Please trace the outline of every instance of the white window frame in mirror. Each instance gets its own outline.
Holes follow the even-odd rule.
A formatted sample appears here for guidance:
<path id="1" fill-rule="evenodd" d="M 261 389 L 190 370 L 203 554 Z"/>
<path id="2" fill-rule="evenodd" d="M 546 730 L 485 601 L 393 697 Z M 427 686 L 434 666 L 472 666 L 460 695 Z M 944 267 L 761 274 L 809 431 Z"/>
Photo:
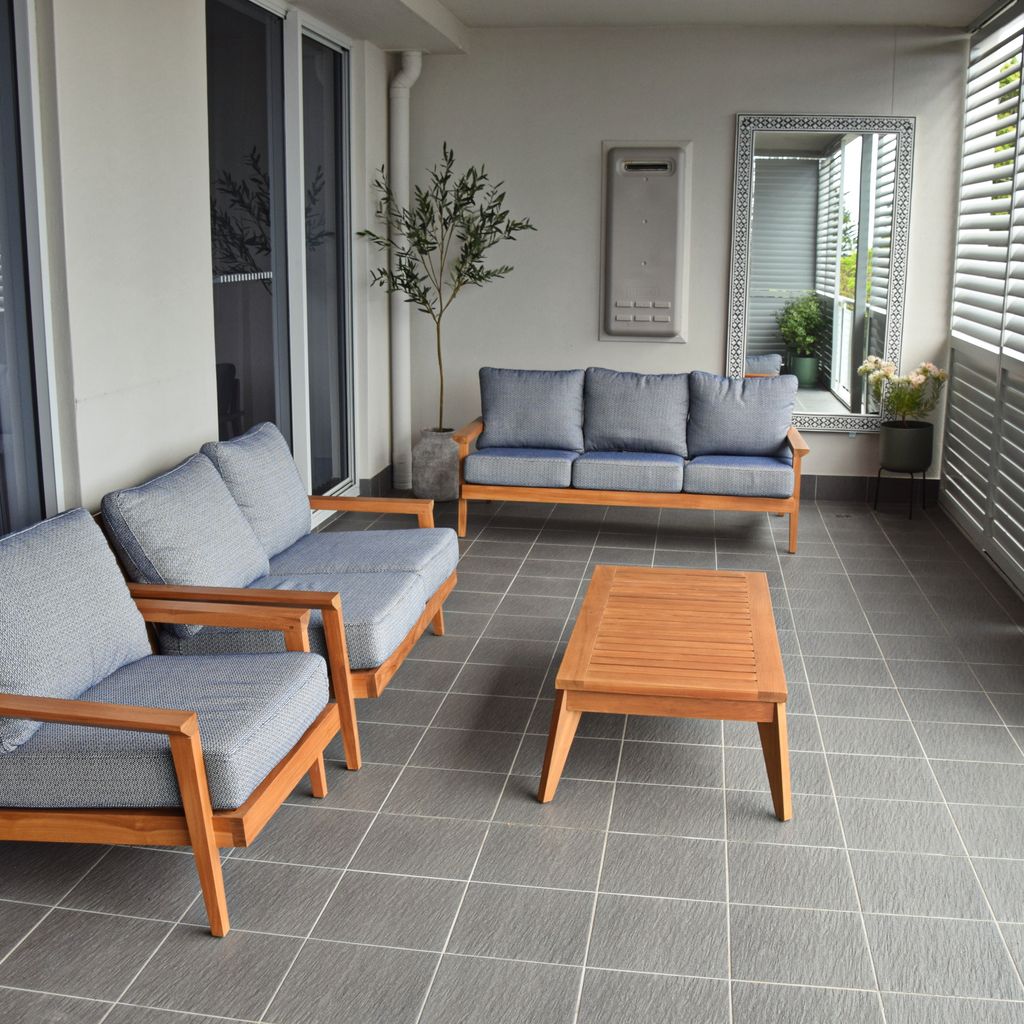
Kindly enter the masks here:
<path id="1" fill-rule="evenodd" d="M 908 254 L 915 125 L 916 118 L 909 116 L 884 116 L 741 113 L 737 115 L 730 268 L 726 374 L 733 377 L 744 377 L 746 327 L 755 132 L 776 132 L 891 133 L 897 136 L 897 157 L 891 245 L 890 275 L 884 349 L 885 358 L 900 365 L 907 261 Z M 851 414 L 794 412 L 793 425 L 804 431 L 878 432 L 885 412 L 884 408 L 877 413 Z"/>

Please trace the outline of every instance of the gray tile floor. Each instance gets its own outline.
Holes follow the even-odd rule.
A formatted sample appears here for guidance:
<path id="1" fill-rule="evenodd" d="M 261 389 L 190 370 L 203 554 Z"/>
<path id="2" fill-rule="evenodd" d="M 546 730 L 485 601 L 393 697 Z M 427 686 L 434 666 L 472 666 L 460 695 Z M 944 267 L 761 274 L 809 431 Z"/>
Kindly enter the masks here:
<path id="1" fill-rule="evenodd" d="M 217 1020 L 381 1024 L 675 1024 L 1011 1024 L 1024 1015 L 1024 606 L 943 517 L 824 503 L 804 506 L 799 555 L 784 553 L 785 521 L 757 515 L 476 505 L 443 638 L 426 636 L 380 700 L 359 702 L 366 766 L 356 775 L 330 764 L 330 798 L 314 802 L 303 783 L 255 845 L 225 859 L 233 932 L 221 941 L 206 935 L 189 853 L 158 850 L 5 844 L 0 851 L 0 1022 L 195 1024 Z M 592 564 L 601 562 L 766 571 L 770 579 L 789 681 L 795 818 L 783 825 L 773 818 L 753 725 L 586 716 L 555 802 L 543 808 L 533 800 L 550 712 L 553 676 Z M 348 516 L 337 528 L 408 526 L 406 520 Z"/>

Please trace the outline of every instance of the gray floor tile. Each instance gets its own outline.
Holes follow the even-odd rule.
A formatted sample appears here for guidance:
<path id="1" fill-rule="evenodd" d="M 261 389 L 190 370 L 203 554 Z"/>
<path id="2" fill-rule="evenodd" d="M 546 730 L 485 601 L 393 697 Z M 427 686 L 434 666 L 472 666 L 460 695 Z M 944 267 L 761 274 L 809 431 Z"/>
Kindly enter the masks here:
<path id="1" fill-rule="evenodd" d="M 106 849 L 102 847 L 61 843 L 0 842 L 0 862 L 3 866 L 0 876 L 0 899 L 20 900 L 54 905 L 105 855 Z"/>
<path id="2" fill-rule="evenodd" d="M 948 761 L 935 759 L 931 762 L 937 778 L 947 800 L 953 803 L 970 803 L 978 805 L 1003 805 L 1024 806 L 1024 765 L 1012 764 L 986 764 L 961 761 Z"/>
<path id="3" fill-rule="evenodd" d="M 346 873 L 312 932 L 315 938 L 425 950 L 442 950 L 458 909 L 465 886 L 463 882 L 352 871 Z"/>
<path id="4" fill-rule="evenodd" d="M 361 723 L 392 723 L 405 725 L 424 726 L 430 722 L 444 699 L 442 693 L 392 688 L 388 688 L 375 700 L 363 700 L 358 703 L 358 716 Z"/>
<path id="5" fill-rule="evenodd" d="M 892 686 L 892 680 L 884 663 L 880 660 L 867 657 L 810 657 L 805 648 L 804 657 L 809 681 L 812 686 L 836 685 L 859 686 Z"/>
<path id="6" fill-rule="evenodd" d="M 728 984 L 723 981 L 590 969 L 586 974 L 577 1024 L 623 1024 L 629 1020 L 646 1024 L 676 1024 L 685 1020 L 687 1024 L 727 1024 L 730 1018 Z"/>
<path id="7" fill-rule="evenodd" d="M 984 693 L 960 691 L 929 691 L 909 689 L 901 693 L 911 718 L 914 722 L 952 722 L 970 724 L 1000 724 L 999 716 L 988 697 Z"/>
<path id="8" fill-rule="evenodd" d="M 713 747 L 688 744 L 640 743 L 626 741 L 623 746 L 618 778 L 625 782 L 673 784 L 699 786 L 721 786 L 723 782 L 721 750 Z"/>
<path id="9" fill-rule="evenodd" d="M 450 953 L 566 964 L 582 964 L 586 945 L 586 930 L 592 911 L 593 897 L 588 893 L 471 882 L 454 927 L 448 949 Z"/>
<path id="10" fill-rule="evenodd" d="M 467 664 L 461 669 L 453 687 L 454 693 L 462 693 L 528 698 L 534 698 L 540 690 L 544 676 L 544 668 L 524 668 L 513 666 L 500 666 Z"/>
<path id="11" fill-rule="evenodd" d="M 788 714 L 787 719 L 790 751 L 811 751 L 818 752 L 822 750 L 821 739 L 817 722 L 812 715 Z M 724 725 L 724 739 L 726 746 L 736 746 L 760 749 L 761 744 L 759 734 L 755 724 L 751 722 L 735 721 L 726 721 Z"/>
<path id="12" fill-rule="evenodd" d="M 887 635 L 878 635 L 877 640 L 884 657 L 889 661 L 907 660 L 914 661 L 955 662 L 967 661 L 955 639 L 934 636 Z"/>
<path id="13" fill-rule="evenodd" d="M 327 760 L 326 767 L 329 794 L 324 798 L 313 798 L 308 776 L 304 777 L 288 799 L 287 803 L 316 807 L 352 810 L 375 811 L 379 809 L 402 769 L 397 765 L 365 762 L 358 771 L 348 771 L 341 762 Z"/>
<path id="14" fill-rule="evenodd" d="M 263 1020 L 276 1024 L 336 1024 L 340 1015 L 362 1024 L 413 1024 L 438 958 L 432 953 L 362 947 L 311 940 L 302 950 Z"/>
<path id="15" fill-rule="evenodd" d="M 233 856 L 243 859 L 272 861 L 332 868 L 344 868 L 373 820 L 373 815 L 367 812 L 328 809 L 285 804 L 280 808 L 251 846 L 238 850 Z"/>
<path id="16" fill-rule="evenodd" d="M 851 851 L 851 859 L 864 912 L 872 913 L 988 920 L 991 915 L 968 858 L 906 853 L 888 853 Z"/>
<path id="17" fill-rule="evenodd" d="M 470 663 L 505 665 L 546 668 L 554 653 L 554 644 L 547 642 L 490 638 L 482 638 L 469 656 Z"/>
<path id="18" fill-rule="evenodd" d="M 426 730 L 423 726 L 413 726 L 371 723 L 361 720 L 363 701 L 357 703 L 357 714 L 360 718 L 359 730 L 364 763 L 380 763 L 403 766 Z M 343 762 L 344 756 L 340 740 L 337 736 L 331 743 L 325 752 L 327 756 Z"/>
<path id="19" fill-rule="evenodd" d="M 956 829 L 944 805 L 894 800 L 877 800 L 840 798 L 838 802 L 848 845 L 852 849 L 943 854 L 956 856 L 964 853 Z"/>
<path id="20" fill-rule="evenodd" d="M 834 799 L 830 797 L 802 794 L 793 798 L 794 814 L 790 821 L 781 822 L 775 817 L 770 799 L 766 795 L 736 791 L 728 791 L 726 797 L 729 841 L 761 843 L 791 843 L 809 846 L 842 847 L 842 833 Z"/>
<path id="21" fill-rule="evenodd" d="M 1024 998 L 1024 988 L 1008 956 L 994 924 L 986 922 L 866 915 L 865 921 L 880 988 L 894 992 L 1018 999 Z"/>
<path id="22" fill-rule="evenodd" d="M 715 840 L 611 833 L 608 837 L 600 884 L 602 892 L 708 900 L 724 900 L 726 896 L 725 843 Z"/>
<path id="23" fill-rule="evenodd" d="M 596 888 L 605 834 L 601 831 L 495 823 L 491 826 L 473 876 L 476 881 L 523 885 L 592 890 Z"/>
<path id="24" fill-rule="evenodd" d="M 816 910 L 798 910 L 758 906 L 738 906 L 734 904 L 730 908 L 730 935 L 733 977 L 740 980 L 764 981 L 832 987 L 867 988 L 875 983 L 859 914 Z"/>
<path id="25" fill-rule="evenodd" d="M 714 720 L 629 715 L 627 723 L 625 738 L 631 740 L 715 745 L 722 745 L 722 722 Z"/>
<path id="26" fill-rule="evenodd" d="M 950 810 L 971 856 L 1019 858 L 1024 847 L 1024 808 L 1014 807 L 1001 807 L 996 811 L 990 807 L 959 804 L 950 804 Z"/>
<path id="27" fill-rule="evenodd" d="M 99 1024 L 100 1020 L 118 1024 L 210 1024 L 207 1020 L 193 1018 L 186 1022 L 165 1019 L 158 1022 L 154 1015 L 160 1011 L 138 1011 L 133 1008 L 118 1007 L 111 1010 L 111 1003 L 63 996 L 54 996 L 41 993 L 4 989 L 0 1001 L 0 1024 Z"/>
<path id="28" fill-rule="evenodd" d="M 486 831 L 486 824 L 481 822 L 381 814 L 370 829 L 352 862 L 352 869 L 460 879 L 468 878 Z"/>
<path id="29" fill-rule="evenodd" d="M 945 690 L 967 690 L 974 691 L 980 688 L 978 681 L 968 665 L 962 662 L 910 661 L 892 660 L 889 665 L 897 686 L 908 689 Z"/>
<path id="30" fill-rule="evenodd" d="M 741 789 L 767 792 L 769 788 L 763 753 L 758 749 L 727 747 L 725 753 L 726 786 L 730 789 Z M 790 757 L 792 792 L 828 795 L 832 792 L 825 754 L 802 751 L 792 751 Z"/>
<path id="31" fill-rule="evenodd" d="M 519 734 L 511 733 L 489 732 L 476 732 L 469 730 L 431 727 L 426 733 L 410 758 L 410 764 L 423 767 L 458 769 L 473 771 L 507 772 L 511 768 L 520 740 Z"/>
<path id="32" fill-rule="evenodd" d="M 521 575 L 516 578 L 509 591 L 509 596 L 539 596 L 575 599 L 579 586 L 577 581 L 557 578 L 551 579 L 527 577 Z"/>
<path id="33" fill-rule="evenodd" d="M 1021 674 L 1018 667 L 983 663 L 972 663 L 970 667 L 972 672 L 984 689 L 992 693 L 1003 693 L 1021 695 L 1024 690 L 1024 684 L 1021 680 Z"/>
<path id="34" fill-rule="evenodd" d="M 53 910 L 14 950 L 0 966 L 0 985 L 99 999 L 116 999 L 167 933 L 169 925 L 158 922 L 65 910 Z M 9 913 L 22 919 L 17 923 L 26 930 L 31 926 L 30 913 L 19 909 Z"/>
<path id="35" fill-rule="evenodd" d="M 911 757 L 924 755 L 911 722 L 885 720 L 819 717 L 819 723 L 826 753 L 872 754 Z"/>
<path id="36" fill-rule="evenodd" d="M 389 683 L 389 692 L 396 690 L 413 690 L 443 692 L 448 690 L 460 667 L 457 663 L 438 661 L 417 661 L 407 660 Z M 480 629 L 467 634 L 465 628 L 459 629 L 454 628 L 454 623 L 467 623 L 470 617 L 467 613 L 450 613 L 446 604 L 446 630 L 456 635 L 479 635 Z M 484 615 L 484 622 L 479 624 L 481 631 L 488 617 Z"/>
<path id="37" fill-rule="evenodd" d="M 445 956 L 442 961 L 421 1018 L 421 1024 L 449 1024 L 478 1021 L 490 1024 L 572 1024 L 581 968 L 494 960 L 471 957 Z"/>
<path id="38" fill-rule="evenodd" d="M 1000 1002 L 929 996 L 917 996 L 897 994 L 883 994 L 887 1024 L 1019 1024 L 1024 1018 L 1024 1003 Z"/>
<path id="39" fill-rule="evenodd" d="M 945 723 L 921 722 L 916 725 L 919 739 L 930 758 L 1011 763 L 1024 763 L 1024 754 L 1012 735 L 1004 726 L 972 725 Z"/>
<path id="40" fill-rule="evenodd" d="M 1009 726 L 1016 727 L 1024 726 L 1024 695 L 1015 693 L 990 692 L 991 698 L 1003 722 Z"/>
<path id="41" fill-rule="evenodd" d="M 563 778 L 589 779 L 610 781 L 615 778 L 619 760 L 620 741 L 579 737 L 573 740 L 563 773 Z M 547 736 L 538 734 L 525 736 L 512 770 L 519 775 L 540 775 L 546 750 Z"/>
<path id="42" fill-rule="evenodd" d="M 489 638 L 506 638 L 539 641 L 557 641 L 561 636 L 565 620 L 565 616 L 558 618 L 529 616 L 524 614 L 499 614 L 492 617 L 482 635 Z M 538 598 L 525 598 L 521 600 L 541 600 Z"/>
<path id="43" fill-rule="evenodd" d="M 1024 922 L 1024 861 L 1019 860 L 990 859 L 975 857 L 973 863 L 997 920 Z"/>
<path id="44" fill-rule="evenodd" d="M 829 753 L 827 757 L 836 794 L 840 796 L 935 802 L 941 802 L 942 795 L 927 761 L 919 757 L 897 757 L 870 755 Z"/>
<path id="45" fill-rule="evenodd" d="M 524 824 L 578 828 L 606 828 L 612 799 L 613 786 L 610 782 L 567 779 L 561 781 L 554 799 L 545 805 L 536 800 L 538 781 L 537 777 L 513 775 L 509 779 L 495 816 L 500 821 Z"/>
<path id="46" fill-rule="evenodd" d="M 587 965 L 633 971 L 693 975 L 704 977 L 726 977 L 726 908 L 724 904 L 601 894 L 598 899 Z"/>
<path id="47" fill-rule="evenodd" d="M 677 835 L 701 838 L 724 838 L 724 803 L 720 790 L 688 787 L 620 783 L 616 787 L 614 804 L 611 820 L 611 828 L 618 831 L 665 835 Z"/>
<path id="48" fill-rule="evenodd" d="M 471 567 L 474 563 L 467 564 L 468 559 L 463 559 L 458 568 L 458 582 L 455 593 L 474 593 L 478 592 L 503 596 L 514 577 L 514 572 L 504 573 L 497 572 L 486 565 L 486 559 L 475 560 L 475 568 Z"/>
<path id="49" fill-rule="evenodd" d="M 732 985 L 733 1024 L 835 1024 L 883 1024 L 884 1020 L 880 999 L 876 993 L 838 989 L 798 987 L 783 985 L 771 985 L 737 981 Z"/>
<path id="50" fill-rule="evenodd" d="M 436 661 L 462 663 L 479 642 L 475 638 L 459 636 L 437 636 L 428 631 L 422 635 L 420 639 L 409 656 L 409 660 Z"/>
<path id="51" fill-rule="evenodd" d="M 814 686 L 812 692 L 815 712 L 820 716 L 845 717 L 900 720 L 906 721 L 908 717 L 899 693 L 893 686 L 868 687 L 864 686 L 832 685 L 828 686 Z"/>
<path id="52" fill-rule="evenodd" d="M 425 768 L 409 766 L 405 769 L 384 805 L 384 810 L 390 813 L 487 820 L 491 818 L 504 786 L 505 776 L 498 773 Z"/>
<path id="53" fill-rule="evenodd" d="M 47 908 L 41 905 L 6 902 L 0 904 L 0 957 L 6 955 L 47 914 Z"/>
<path id="54" fill-rule="evenodd" d="M 854 911 L 858 909 L 857 897 L 845 850 L 762 844 L 730 843 L 729 848 L 729 892 L 732 903 L 758 904 L 782 907 Z"/>
<path id="55" fill-rule="evenodd" d="M 851 634 L 826 631 L 821 633 L 805 632 L 800 634 L 800 646 L 805 657 L 817 657 L 881 661 L 882 655 L 872 633 Z"/>

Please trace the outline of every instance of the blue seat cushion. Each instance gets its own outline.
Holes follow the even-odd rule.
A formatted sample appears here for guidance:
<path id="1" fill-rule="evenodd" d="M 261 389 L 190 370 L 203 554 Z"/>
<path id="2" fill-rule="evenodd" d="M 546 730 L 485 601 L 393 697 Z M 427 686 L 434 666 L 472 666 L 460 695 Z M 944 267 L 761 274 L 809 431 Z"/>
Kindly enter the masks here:
<path id="1" fill-rule="evenodd" d="M 776 353 L 748 355 L 745 360 L 745 373 L 750 374 L 772 374 L 777 375 L 781 373 L 783 362 L 783 355 Z"/>
<path id="2" fill-rule="evenodd" d="M 227 441 L 206 443 L 201 450 L 213 463 L 269 557 L 277 555 L 311 531 L 311 511 L 306 487 L 300 476 L 287 442 L 274 424 L 265 422 L 255 426 L 241 436 Z"/>
<path id="3" fill-rule="evenodd" d="M 548 371 L 509 369 L 484 367 L 480 369 L 481 409 L 485 429 L 477 442 L 477 449 L 512 447 L 567 450 L 579 452 L 584 449 L 583 420 L 584 370 Z"/>
<path id="4" fill-rule="evenodd" d="M 377 668 L 395 651 L 423 613 L 427 597 L 421 578 L 412 572 L 349 572 L 345 573 L 268 576 L 254 582 L 252 588 L 337 592 L 340 596 L 350 668 L 357 669 Z M 277 632 L 207 627 L 194 637 L 182 638 L 162 629 L 159 635 L 160 650 L 168 654 L 258 653 L 284 650 L 283 635 Z M 313 653 L 327 654 L 321 615 L 313 611 L 308 632 Z"/>
<path id="5" fill-rule="evenodd" d="M 677 455 L 647 452 L 585 452 L 572 465 L 572 483 L 575 488 L 586 489 L 678 493 L 683 490 L 684 468 L 684 459 Z"/>
<path id="6" fill-rule="evenodd" d="M 127 585 L 101 529 L 86 510 L 78 508 L 0 539 L 0 693 L 73 699 L 118 668 L 151 654 L 145 623 L 130 596 Z M 27 741 L 40 727 L 38 722 L 0 718 L 0 754 L 8 754 Z"/>
<path id="7" fill-rule="evenodd" d="M 428 599 L 456 571 L 459 555 L 457 535 L 449 528 L 418 529 L 402 530 L 323 531 L 309 534 L 270 560 L 270 575 L 285 576 L 308 574 L 337 574 L 343 572 L 412 572 L 420 576 Z"/>
<path id="8" fill-rule="evenodd" d="M 174 469 L 139 486 L 109 493 L 102 499 L 102 514 L 114 543 L 131 577 L 139 582 L 228 587 L 244 587 L 269 571 L 269 561 L 264 549 L 210 460 L 203 454 L 195 454 Z M 198 626 L 178 625 L 171 627 L 178 636 L 197 634 Z"/>
<path id="9" fill-rule="evenodd" d="M 774 457 L 782 446 L 791 423 L 797 391 L 797 379 L 791 375 L 763 378 L 734 379 L 694 370 L 690 375 L 690 413 L 687 442 L 690 456 L 715 455 L 734 455 Z"/>
<path id="10" fill-rule="evenodd" d="M 584 392 L 584 436 L 586 451 L 652 452 L 672 454 L 686 458 L 687 453 L 686 436 L 688 405 L 688 374 L 652 374 L 628 373 L 599 368 L 589 368 L 586 372 Z"/>
<path id="11" fill-rule="evenodd" d="M 126 665 L 82 694 L 82 700 L 196 711 L 212 805 L 219 810 L 239 807 L 301 737 L 330 699 L 325 661 L 314 654 L 174 658 L 150 656 Z M 0 776 L 0 805 L 10 807 L 74 808 L 79 807 L 139 808 L 180 807 L 180 796 L 168 740 L 163 734 L 104 729 L 47 722 L 16 752 L 5 758 Z"/>
<path id="12" fill-rule="evenodd" d="M 572 464 L 579 454 L 575 451 L 525 447 L 521 448 L 490 448 L 470 454 L 464 461 L 464 478 L 467 483 L 490 485 L 568 488 L 572 482 Z"/>
<path id="13" fill-rule="evenodd" d="M 696 457 L 686 464 L 683 490 L 688 493 L 773 498 L 783 498 L 792 496 L 794 481 L 794 474 L 791 460 L 770 457 L 718 455 Z"/>

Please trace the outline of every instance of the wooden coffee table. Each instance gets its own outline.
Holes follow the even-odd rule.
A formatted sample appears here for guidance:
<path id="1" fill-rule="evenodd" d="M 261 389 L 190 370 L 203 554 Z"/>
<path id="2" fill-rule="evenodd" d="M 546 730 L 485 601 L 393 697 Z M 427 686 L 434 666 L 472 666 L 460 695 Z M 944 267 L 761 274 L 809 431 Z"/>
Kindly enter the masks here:
<path id="1" fill-rule="evenodd" d="M 790 772 L 785 707 L 787 690 L 766 575 L 754 572 L 598 566 L 595 570 L 556 679 L 556 700 L 538 796 L 540 802 L 549 802 L 555 794 L 582 712 L 590 712 L 750 721 L 757 722 L 776 816 L 784 822 L 792 817 Z"/>

